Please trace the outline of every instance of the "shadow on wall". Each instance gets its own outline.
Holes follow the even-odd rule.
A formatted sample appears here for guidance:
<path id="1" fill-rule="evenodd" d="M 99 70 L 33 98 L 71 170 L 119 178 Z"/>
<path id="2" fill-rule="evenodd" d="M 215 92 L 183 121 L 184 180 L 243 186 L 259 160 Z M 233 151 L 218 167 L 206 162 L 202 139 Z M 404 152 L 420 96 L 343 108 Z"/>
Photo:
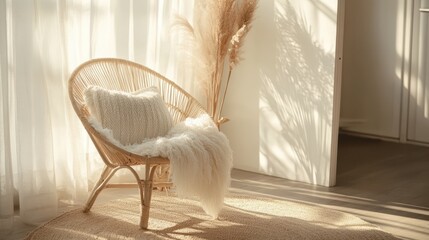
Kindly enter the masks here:
<path id="1" fill-rule="evenodd" d="M 320 46 L 314 39 L 311 24 L 286 0 L 276 2 L 274 8 L 274 20 L 276 36 L 275 58 L 274 66 L 264 66 L 260 71 L 261 82 L 260 97 L 260 165 L 261 170 L 267 173 L 295 180 L 318 184 L 324 184 L 328 182 L 331 145 L 333 95 L 334 65 L 334 53 L 329 53 Z M 316 14 L 322 14 L 328 16 L 332 14 L 315 5 Z"/>

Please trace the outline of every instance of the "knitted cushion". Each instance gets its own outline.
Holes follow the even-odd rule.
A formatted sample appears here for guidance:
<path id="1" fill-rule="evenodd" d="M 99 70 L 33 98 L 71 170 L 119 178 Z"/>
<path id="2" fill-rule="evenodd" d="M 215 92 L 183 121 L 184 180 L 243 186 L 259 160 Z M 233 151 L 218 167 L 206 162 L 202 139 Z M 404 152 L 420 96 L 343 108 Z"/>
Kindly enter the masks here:
<path id="1" fill-rule="evenodd" d="M 111 130 L 114 138 L 124 145 L 140 143 L 146 138 L 153 138 L 164 135 L 169 131 L 173 124 L 172 118 L 156 87 L 149 88 L 132 93 L 110 90 L 95 86 L 90 86 L 84 93 L 86 103 L 90 112 L 103 127 Z"/>

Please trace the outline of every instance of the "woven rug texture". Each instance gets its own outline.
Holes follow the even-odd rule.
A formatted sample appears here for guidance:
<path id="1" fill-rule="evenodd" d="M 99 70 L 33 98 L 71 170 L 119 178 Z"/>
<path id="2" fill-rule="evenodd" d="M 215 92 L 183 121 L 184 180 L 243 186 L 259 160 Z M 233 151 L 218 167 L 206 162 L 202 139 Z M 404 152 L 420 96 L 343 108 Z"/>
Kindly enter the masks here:
<path id="1" fill-rule="evenodd" d="M 327 239 L 331 240 L 342 239 L 397 239 L 392 235 L 365 221 L 353 215 L 329 209 L 290 200 L 275 199 L 270 197 L 245 193 L 230 193 L 225 200 L 225 205 L 217 219 L 211 219 L 201 208 L 198 201 L 170 196 L 160 193 L 154 192 L 149 222 L 149 230 L 140 230 L 138 224 L 140 203 L 138 198 L 131 198 L 115 200 L 102 204 L 95 204 L 89 213 L 83 213 L 81 209 L 76 209 L 65 213 L 36 229 L 28 235 L 26 239 L 178 239 Z"/>

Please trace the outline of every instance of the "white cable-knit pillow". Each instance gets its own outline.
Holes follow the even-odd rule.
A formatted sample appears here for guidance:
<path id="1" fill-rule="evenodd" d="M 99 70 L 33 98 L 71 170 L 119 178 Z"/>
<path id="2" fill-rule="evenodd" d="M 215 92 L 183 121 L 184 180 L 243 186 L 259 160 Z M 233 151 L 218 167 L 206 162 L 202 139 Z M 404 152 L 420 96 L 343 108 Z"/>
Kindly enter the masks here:
<path id="1" fill-rule="evenodd" d="M 172 118 L 167 108 L 156 87 L 152 87 L 132 93 L 110 90 L 95 86 L 90 86 L 84 93 L 86 103 L 91 114 L 103 127 L 112 130 L 114 138 L 124 145 L 140 143 L 147 138 L 154 138 L 160 136 L 164 136 L 169 131 L 173 124 Z"/>

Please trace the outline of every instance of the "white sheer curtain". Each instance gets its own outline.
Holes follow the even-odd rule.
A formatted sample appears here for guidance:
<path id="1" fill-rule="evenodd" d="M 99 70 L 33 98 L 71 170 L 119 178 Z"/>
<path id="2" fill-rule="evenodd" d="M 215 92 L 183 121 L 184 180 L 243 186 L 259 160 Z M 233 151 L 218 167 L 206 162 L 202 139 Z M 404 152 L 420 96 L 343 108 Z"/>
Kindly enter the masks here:
<path id="1" fill-rule="evenodd" d="M 170 38 L 170 23 L 175 13 L 190 16 L 192 12 L 193 1 L 126 0 L 0 0 L 0 85 L 0 230 L 9 228 L 13 225 L 14 207 L 19 207 L 20 219 L 27 223 L 37 224 L 57 214 L 57 207 L 60 200 L 70 203 L 80 203 L 85 200 L 92 184 L 97 178 L 102 165 L 71 107 L 67 92 L 67 81 L 70 74 L 79 64 L 91 58 L 102 57 L 118 57 L 133 60 L 148 66 L 173 79 L 176 75 L 176 55 L 174 38 Z"/>

